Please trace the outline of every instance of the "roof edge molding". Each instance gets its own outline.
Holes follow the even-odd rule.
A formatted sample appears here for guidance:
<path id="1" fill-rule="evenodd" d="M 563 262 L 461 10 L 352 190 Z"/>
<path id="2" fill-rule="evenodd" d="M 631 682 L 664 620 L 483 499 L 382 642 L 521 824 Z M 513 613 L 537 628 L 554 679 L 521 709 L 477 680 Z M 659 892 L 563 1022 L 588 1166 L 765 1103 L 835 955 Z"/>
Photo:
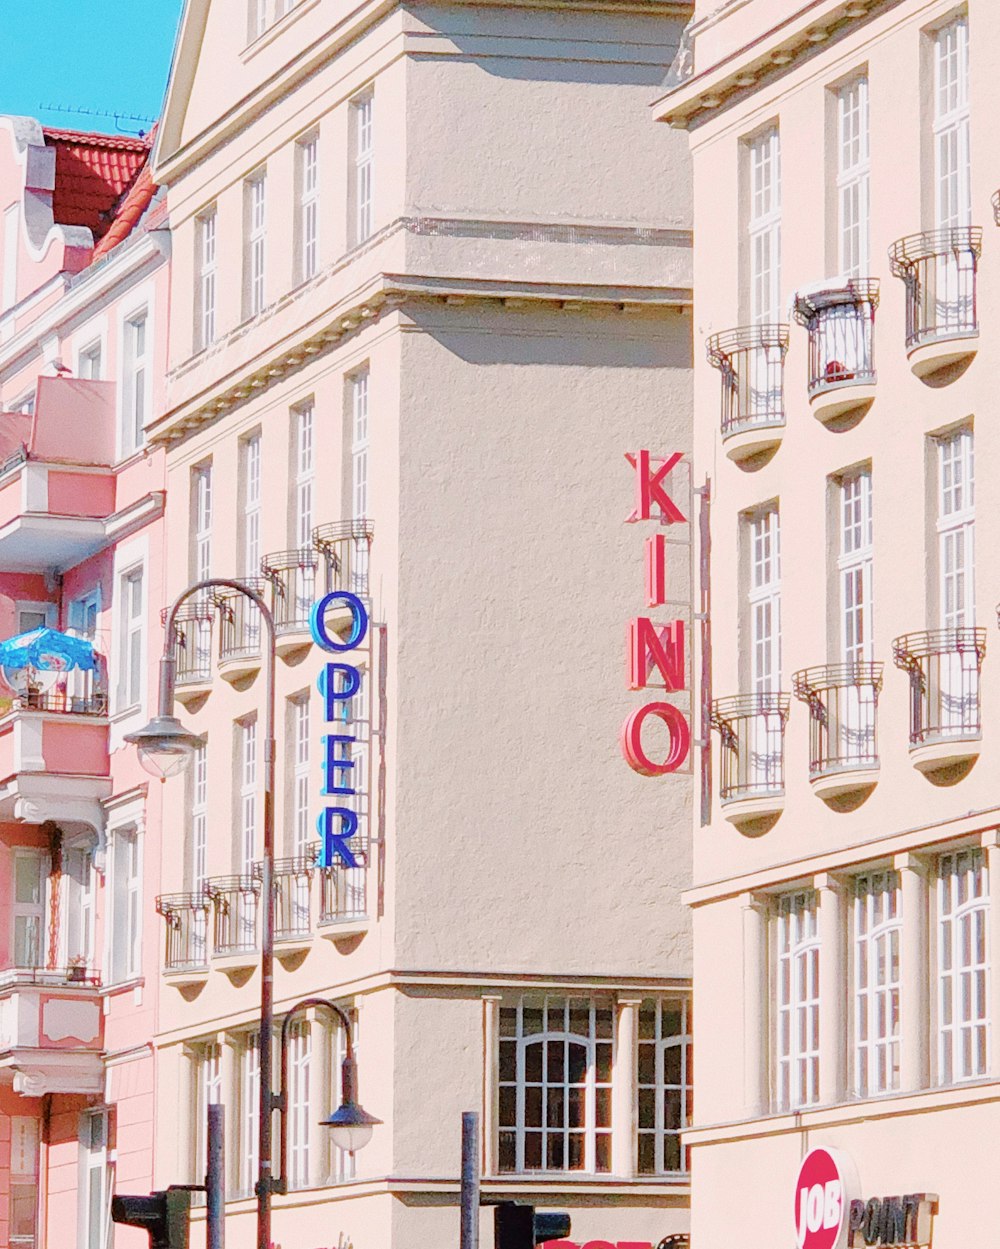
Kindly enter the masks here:
<path id="1" fill-rule="evenodd" d="M 29 116 L 0 115 L 0 128 L 7 130 L 13 140 L 15 156 L 24 170 L 22 193 L 22 229 L 27 248 L 33 260 L 42 261 L 53 243 L 60 243 L 68 250 L 91 250 L 94 245 L 93 232 L 87 227 L 62 225 L 55 221 L 53 210 L 56 152 L 45 141 L 43 128 L 37 120 Z"/>

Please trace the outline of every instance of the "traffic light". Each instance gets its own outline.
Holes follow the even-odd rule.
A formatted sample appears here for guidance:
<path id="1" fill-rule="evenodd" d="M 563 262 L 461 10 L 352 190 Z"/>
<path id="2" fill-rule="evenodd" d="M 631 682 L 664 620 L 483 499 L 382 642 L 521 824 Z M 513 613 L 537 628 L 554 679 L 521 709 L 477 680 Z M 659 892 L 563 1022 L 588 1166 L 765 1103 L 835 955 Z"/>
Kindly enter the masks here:
<path id="1" fill-rule="evenodd" d="M 502 1202 L 494 1208 L 494 1249 L 533 1249 L 547 1241 L 565 1238 L 569 1235 L 571 1227 L 570 1215 L 562 1212 L 536 1214 L 534 1206 L 516 1202 Z"/>
<path id="2" fill-rule="evenodd" d="M 123 1195 L 113 1197 L 111 1207 L 112 1220 L 116 1223 L 137 1226 L 147 1231 L 150 1239 L 150 1249 L 188 1249 L 189 1237 L 189 1214 L 191 1199 L 191 1190 L 172 1187 L 164 1192 L 155 1192 L 149 1195 Z"/>

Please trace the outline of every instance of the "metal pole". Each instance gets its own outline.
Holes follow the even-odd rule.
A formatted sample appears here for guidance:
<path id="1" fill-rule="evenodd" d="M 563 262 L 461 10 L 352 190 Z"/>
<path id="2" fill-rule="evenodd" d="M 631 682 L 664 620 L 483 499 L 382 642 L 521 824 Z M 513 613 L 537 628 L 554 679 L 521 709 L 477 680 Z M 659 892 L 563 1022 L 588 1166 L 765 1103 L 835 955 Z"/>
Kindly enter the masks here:
<path id="1" fill-rule="evenodd" d="M 206 1225 L 206 1249 L 224 1249 L 225 1181 L 224 1105 L 211 1103 L 207 1109 L 207 1167 L 206 1180 L 207 1202 Z"/>
<path id="2" fill-rule="evenodd" d="M 268 640 L 266 658 L 264 769 L 263 853 L 262 867 L 261 1012 L 259 1052 L 260 1098 L 257 1240 L 257 1249 L 271 1249 L 272 1137 L 272 1113 L 275 1106 L 272 1068 L 274 929 L 275 900 L 273 886 L 274 848 L 275 700 L 275 666 L 276 644 L 274 621 L 265 606 L 261 614 L 267 628 Z"/>
<path id="3" fill-rule="evenodd" d="M 479 1249 L 480 1170 L 479 1157 L 479 1115 L 475 1112 L 463 1112 L 462 1118 L 461 1211 L 460 1238 L 460 1249 Z"/>

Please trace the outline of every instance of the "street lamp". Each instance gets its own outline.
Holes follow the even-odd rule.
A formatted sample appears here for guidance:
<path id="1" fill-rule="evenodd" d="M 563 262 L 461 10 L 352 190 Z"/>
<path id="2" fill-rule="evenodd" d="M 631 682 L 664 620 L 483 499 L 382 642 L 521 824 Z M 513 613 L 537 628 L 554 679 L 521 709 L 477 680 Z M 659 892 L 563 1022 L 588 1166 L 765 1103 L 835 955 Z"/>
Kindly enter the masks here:
<path id="1" fill-rule="evenodd" d="M 261 868 L 261 890 L 263 895 L 261 943 L 261 1006 L 259 1056 L 260 1101 L 258 1178 L 255 1188 L 257 1199 L 257 1249 L 271 1249 L 271 1193 L 284 1190 L 284 1176 L 277 1181 L 272 1174 L 272 1111 L 282 1110 L 282 1148 L 285 1141 L 283 1104 L 285 1077 L 283 1065 L 281 1095 L 274 1097 L 272 1063 L 274 931 L 275 905 L 273 885 L 274 859 L 274 742 L 276 637 L 273 617 L 262 596 L 243 583 L 234 579 L 210 578 L 193 583 L 176 598 L 167 613 L 164 624 L 164 650 L 160 663 L 157 715 L 145 726 L 124 738 L 137 747 L 143 768 L 163 778 L 182 772 L 201 739 L 186 730 L 173 714 L 176 663 L 174 655 L 174 624 L 178 610 L 186 600 L 209 589 L 228 589 L 247 597 L 257 608 L 266 628 L 264 758 L 263 849 Z M 356 1104 L 353 1044 L 347 1027 L 347 1056 L 344 1063 L 344 1102 L 328 1121 L 335 1144 L 344 1149 L 359 1149 L 367 1142 L 376 1121 Z M 309 1000 L 310 1005 L 320 1002 L 334 1010 L 346 1025 L 346 1017 L 339 1009 L 322 999 Z M 286 1020 L 282 1029 L 282 1064 L 285 1060 Z"/>
<path id="2" fill-rule="evenodd" d="M 382 1122 L 364 1110 L 357 1102 L 357 1074 L 350 1020 L 343 1010 L 327 999 L 312 996 L 299 1002 L 287 1012 L 282 1022 L 280 1037 L 280 1092 L 271 1104 L 280 1112 L 280 1174 L 272 1180 L 273 1190 L 285 1194 L 288 1185 L 287 1122 L 288 1096 L 288 1040 L 294 1016 L 311 1008 L 321 1007 L 330 1011 L 340 1021 L 345 1039 L 345 1055 L 342 1065 L 342 1103 L 335 1112 L 321 1122 L 321 1126 L 330 1127 L 333 1144 L 342 1151 L 353 1153 L 364 1147 L 371 1139 L 374 1127 Z"/>

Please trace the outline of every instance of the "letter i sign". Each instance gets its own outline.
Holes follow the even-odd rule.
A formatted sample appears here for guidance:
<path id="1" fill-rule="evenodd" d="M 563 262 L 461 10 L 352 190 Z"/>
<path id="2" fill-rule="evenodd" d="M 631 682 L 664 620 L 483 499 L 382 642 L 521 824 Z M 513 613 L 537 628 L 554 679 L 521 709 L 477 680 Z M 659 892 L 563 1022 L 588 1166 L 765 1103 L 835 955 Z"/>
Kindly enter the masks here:
<path id="1" fill-rule="evenodd" d="M 797 1249 L 844 1249 L 847 1244 L 848 1218 L 850 1203 L 857 1187 L 850 1160 L 839 1151 L 816 1147 L 806 1155 L 801 1164 L 795 1189 L 795 1224 Z"/>

